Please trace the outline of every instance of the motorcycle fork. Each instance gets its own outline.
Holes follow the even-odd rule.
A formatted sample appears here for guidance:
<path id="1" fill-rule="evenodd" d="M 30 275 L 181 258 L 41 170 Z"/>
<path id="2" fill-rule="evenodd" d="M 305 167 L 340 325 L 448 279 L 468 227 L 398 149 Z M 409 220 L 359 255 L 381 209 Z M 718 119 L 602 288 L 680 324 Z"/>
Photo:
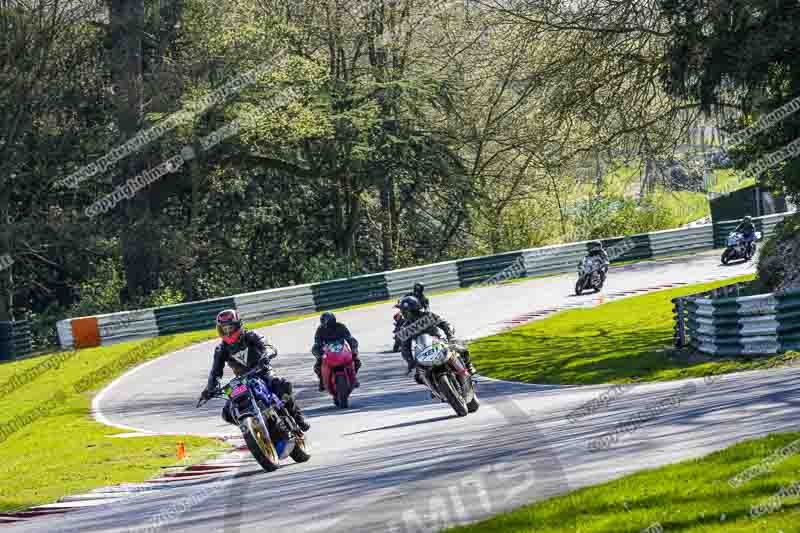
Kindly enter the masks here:
<path id="1" fill-rule="evenodd" d="M 437 398 L 441 399 L 437 386 L 435 384 L 435 377 L 432 370 L 426 370 L 421 373 L 421 378 L 425 384 L 429 389 Z"/>
<path id="2" fill-rule="evenodd" d="M 251 405 L 253 409 L 258 420 L 265 437 L 271 440 L 272 438 L 269 432 L 268 426 L 262 412 L 257 403 L 255 396 L 255 394 L 250 391 L 250 399 Z"/>

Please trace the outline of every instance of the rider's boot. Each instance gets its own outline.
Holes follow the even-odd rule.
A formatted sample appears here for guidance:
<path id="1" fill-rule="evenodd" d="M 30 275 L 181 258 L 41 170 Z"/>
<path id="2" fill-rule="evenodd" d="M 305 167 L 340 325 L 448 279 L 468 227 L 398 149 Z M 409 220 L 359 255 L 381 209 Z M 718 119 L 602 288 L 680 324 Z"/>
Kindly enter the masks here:
<path id="1" fill-rule="evenodd" d="M 469 351 L 465 351 L 461 353 L 461 358 L 464 364 L 472 376 L 478 373 L 472 362 L 470 356 Z"/>
<path id="2" fill-rule="evenodd" d="M 321 365 L 320 361 L 317 361 L 316 365 L 315 363 L 314 371 L 318 378 L 318 390 L 321 392 L 325 390 L 325 389 L 321 373 Z"/>
<path id="3" fill-rule="evenodd" d="M 285 403 L 287 409 L 303 432 L 307 432 L 310 428 L 310 426 L 307 422 L 302 412 L 294 400 L 290 400 Z"/>
<path id="4" fill-rule="evenodd" d="M 360 385 L 360 383 L 358 379 L 357 374 L 362 365 L 362 363 L 358 355 L 354 353 L 353 357 L 354 369 L 356 373 L 355 379 L 354 388 L 358 388 Z"/>

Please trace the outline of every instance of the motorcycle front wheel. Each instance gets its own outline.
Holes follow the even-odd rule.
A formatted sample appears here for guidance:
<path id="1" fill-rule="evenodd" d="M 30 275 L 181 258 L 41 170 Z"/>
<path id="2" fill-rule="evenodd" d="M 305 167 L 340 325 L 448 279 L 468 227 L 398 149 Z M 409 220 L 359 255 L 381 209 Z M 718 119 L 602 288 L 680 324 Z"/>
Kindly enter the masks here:
<path id="1" fill-rule="evenodd" d="M 732 249 L 726 249 L 723 253 L 721 260 L 721 261 L 723 265 L 727 265 L 730 261 L 732 253 Z"/>
<path id="2" fill-rule="evenodd" d="M 446 373 L 438 377 L 439 387 L 442 393 L 456 413 L 460 417 L 466 416 L 468 413 L 468 409 L 461 395 L 457 392 L 453 382 L 453 378 L 450 374 Z"/>
<path id="3" fill-rule="evenodd" d="M 277 453 L 269 435 L 263 435 L 260 425 L 256 417 L 251 416 L 246 419 L 245 424 L 247 429 L 243 432 L 243 436 L 248 448 L 261 467 L 267 472 L 271 472 L 277 470 L 281 464 Z"/>
<path id="4" fill-rule="evenodd" d="M 583 286 L 582 278 L 579 278 L 575 286 L 575 294 L 577 295 L 581 295 L 582 290 Z"/>

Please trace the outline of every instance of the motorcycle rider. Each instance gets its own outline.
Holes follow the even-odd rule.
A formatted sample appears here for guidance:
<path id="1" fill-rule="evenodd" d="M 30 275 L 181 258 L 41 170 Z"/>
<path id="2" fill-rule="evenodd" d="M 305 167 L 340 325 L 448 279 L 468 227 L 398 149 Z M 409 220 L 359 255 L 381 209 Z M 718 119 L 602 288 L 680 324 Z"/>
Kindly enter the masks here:
<path id="1" fill-rule="evenodd" d="M 751 250 L 754 246 L 756 228 L 752 221 L 752 217 L 748 215 L 749 216 L 745 216 L 741 223 L 737 226 L 734 232 L 738 233 L 742 233 L 744 239 L 748 244 Z"/>
<path id="2" fill-rule="evenodd" d="M 412 296 L 417 299 L 421 306 L 422 310 L 429 311 L 430 307 L 429 300 L 424 294 L 424 285 L 418 282 L 413 285 L 413 292 L 406 294 L 406 296 Z"/>
<path id="3" fill-rule="evenodd" d="M 596 260 L 599 260 L 601 264 L 601 272 L 604 278 L 607 273 L 610 261 L 601 241 L 594 241 L 589 244 L 589 250 L 587 256 Z M 582 262 L 578 264 L 580 268 Z"/>
<path id="4" fill-rule="evenodd" d="M 212 392 L 218 388 L 220 379 L 224 372 L 226 362 L 238 376 L 260 366 L 264 369 L 258 374 L 285 404 L 288 411 L 303 431 L 308 431 L 310 427 L 293 397 L 293 387 L 289 381 L 276 376 L 268 360 L 278 354 L 277 350 L 255 331 L 246 330 L 237 311 L 230 308 L 219 313 L 216 318 L 217 331 L 222 341 L 215 349 L 212 366 L 206 387 L 201 394 L 201 399 L 208 400 Z M 222 409 L 222 417 L 227 423 L 236 424 L 230 411 L 230 398 Z"/>
<path id="5" fill-rule="evenodd" d="M 597 258 L 601 261 L 603 265 L 605 270 L 607 270 L 609 263 L 609 258 L 605 250 L 601 241 L 594 241 L 590 244 L 590 248 L 588 254 L 589 257 Z"/>
<path id="6" fill-rule="evenodd" d="M 417 365 L 411 351 L 413 338 L 422 334 L 438 335 L 437 328 L 443 331 L 448 341 L 459 354 L 470 374 L 475 375 L 477 371 L 472 363 L 468 349 L 462 346 L 453 345 L 453 334 L 449 323 L 434 313 L 424 310 L 416 296 L 405 296 L 400 301 L 398 305 L 407 323 L 405 330 L 407 332 L 402 340 L 401 353 L 408 366 L 407 374 L 414 370 Z M 414 378 L 420 384 L 424 383 L 416 372 Z"/>
<path id="7" fill-rule="evenodd" d="M 337 322 L 335 315 L 330 312 L 325 312 L 320 317 L 320 325 L 317 329 L 315 335 L 314 344 L 311 350 L 316 359 L 314 371 L 318 378 L 319 384 L 319 391 L 324 391 L 324 385 L 322 381 L 321 369 L 322 363 L 322 346 L 328 343 L 340 341 L 346 341 L 350 346 L 352 352 L 354 367 L 357 374 L 362 364 L 358 354 L 358 341 L 353 337 L 348 329 L 344 324 Z"/>

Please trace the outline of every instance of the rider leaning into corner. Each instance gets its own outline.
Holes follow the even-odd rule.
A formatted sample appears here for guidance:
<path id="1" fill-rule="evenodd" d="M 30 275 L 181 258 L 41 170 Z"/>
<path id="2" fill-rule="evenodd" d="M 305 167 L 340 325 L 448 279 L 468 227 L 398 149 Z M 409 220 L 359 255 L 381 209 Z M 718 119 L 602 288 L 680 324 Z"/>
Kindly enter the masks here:
<path id="1" fill-rule="evenodd" d="M 450 324 L 442 318 L 434 313 L 422 309 L 419 300 L 413 296 L 404 296 L 398 304 L 409 329 L 414 333 L 402 341 L 401 352 L 404 359 L 408 365 L 408 374 L 416 368 L 416 361 L 411 353 L 412 341 L 414 337 L 424 334 L 438 335 L 437 329 L 441 329 L 450 344 L 459 354 L 470 374 L 475 375 L 477 372 L 471 361 L 469 351 L 465 347 L 453 344 L 454 340 Z M 418 331 L 414 329 L 416 321 L 422 321 L 421 323 L 427 327 Z M 415 380 L 419 385 L 423 383 L 417 371 L 414 376 Z"/>
<path id="2" fill-rule="evenodd" d="M 319 391 L 323 391 L 324 387 L 321 374 L 322 346 L 325 344 L 334 342 L 345 341 L 349 344 L 352 352 L 354 365 L 356 374 L 361 366 L 361 361 L 358 355 L 358 342 L 351 334 L 348 328 L 343 324 L 337 321 L 335 315 L 330 312 L 325 312 L 320 317 L 320 324 L 315 334 L 314 344 L 311 350 L 316 359 L 314 370 L 319 382 Z"/>
<path id="3" fill-rule="evenodd" d="M 310 427 L 293 397 L 293 388 L 290 382 L 277 376 L 269 363 L 269 359 L 277 354 L 277 350 L 265 341 L 263 337 L 254 331 L 244 329 L 239 314 L 234 310 L 226 310 L 219 313 L 216 319 L 217 331 L 222 341 L 215 349 L 212 368 L 209 374 L 208 383 L 200 398 L 207 401 L 219 385 L 219 381 L 223 374 L 226 362 L 237 375 L 247 372 L 261 365 L 263 369 L 259 375 L 285 404 L 288 411 L 303 431 L 308 431 Z M 230 412 L 230 398 L 222 410 L 222 419 L 229 424 L 236 424 Z"/>

